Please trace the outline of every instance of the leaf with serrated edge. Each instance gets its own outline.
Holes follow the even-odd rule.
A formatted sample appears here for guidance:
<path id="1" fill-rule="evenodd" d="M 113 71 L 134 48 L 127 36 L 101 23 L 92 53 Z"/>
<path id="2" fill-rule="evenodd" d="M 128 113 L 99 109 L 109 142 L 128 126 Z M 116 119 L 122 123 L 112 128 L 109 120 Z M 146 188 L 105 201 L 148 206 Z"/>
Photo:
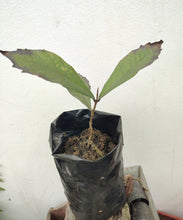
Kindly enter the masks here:
<path id="1" fill-rule="evenodd" d="M 135 76 L 139 70 L 153 63 L 158 57 L 161 51 L 161 45 L 163 42 L 161 39 L 161 41 L 153 43 L 149 43 L 137 49 L 132 51 L 120 61 L 114 70 L 112 74 L 105 84 L 99 96 L 101 98 L 103 97 L 112 90 L 128 80 Z"/>
<path id="2" fill-rule="evenodd" d="M 62 58 L 51 52 L 44 50 L 37 50 L 19 49 L 16 51 L 0 51 L 3 55 L 10 59 L 13 63 L 13 67 L 15 67 L 21 69 L 23 73 L 24 72 L 30 73 L 38 76 L 52 82 L 61 84 L 63 86 L 72 91 L 83 95 L 91 98 L 95 98 L 86 84 L 83 80 L 76 72 L 73 68 L 73 67 L 66 63 Z"/>

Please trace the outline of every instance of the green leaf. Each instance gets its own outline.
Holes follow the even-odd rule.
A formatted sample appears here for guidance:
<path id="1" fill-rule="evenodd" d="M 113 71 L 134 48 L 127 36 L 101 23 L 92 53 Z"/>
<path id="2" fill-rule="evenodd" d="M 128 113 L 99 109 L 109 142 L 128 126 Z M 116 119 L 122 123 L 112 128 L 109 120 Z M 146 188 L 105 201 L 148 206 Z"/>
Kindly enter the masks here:
<path id="1" fill-rule="evenodd" d="M 0 191 L 4 191 L 5 189 L 1 187 L 0 186 Z"/>
<path id="2" fill-rule="evenodd" d="M 149 43 L 137 49 L 132 51 L 120 61 L 114 70 L 112 74 L 105 84 L 99 96 L 101 98 L 103 97 L 112 90 L 128 80 L 135 76 L 139 70 L 153 63 L 158 57 L 161 51 L 161 45 L 163 42 L 161 39 L 161 41 L 153 43 Z"/>
<path id="3" fill-rule="evenodd" d="M 79 100 L 90 110 L 91 110 L 91 102 L 89 97 L 82 95 L 78 93 L 71 91 L 73 90 L 68 90 L 70 94 Z"/>
<path id="4" fill-rule="evenodd" d="M 18 68 L 22 70 L 22 72 L 25 72 L 33 74 L 52 82 L 61 84 L 63 86 L 74 93 L 78 93 L 85 96 L 92 98 L 94 98 L 94 96 L 84 81 L 77 73 L 73 68 L 73 67 L 66 63 L 62 58 L 51 52 L 50 52 L 43 50 L 37 50 L 19 49 L 16 51 L 0 51 L 1 53 L 12 61 L 14 67 Z"/>
<path id="5" fill-rule="evenodd" d="M 88 97 L 81 94 L 80 94 L 68 89 L 68 90 L 72 96 L 76 97 L 78 99 L 90 110 L 91 110 L 91 99 Z M 89 89 L 90 89 L 89 81 L 84 77 L 80 74 L 78 74 L 83 80 L 85 84 L 86 84 Z"/>

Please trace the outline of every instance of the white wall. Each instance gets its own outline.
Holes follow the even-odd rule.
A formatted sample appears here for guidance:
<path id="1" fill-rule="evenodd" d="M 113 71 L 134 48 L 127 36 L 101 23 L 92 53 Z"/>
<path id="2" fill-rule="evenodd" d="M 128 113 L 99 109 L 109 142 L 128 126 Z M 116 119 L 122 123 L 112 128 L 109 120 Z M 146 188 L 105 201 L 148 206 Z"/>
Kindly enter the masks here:
<path id="1" fill-rule="evenodd" d="M 51 1 L 40 0 L 36 1 L 20 0 L 0 0 L 0 49 L 5 50 L 13 50 L 17 48 L 44 49 L 55 52 L 63 58 L 79 72 L 89 79 L 94 93 L 99 85 L 100 89 L 113 70 L 118 61 L 130 51 L 150 41 L 164 40 L 163 49 L 159 59 L 152 65 L 144 69 L 134 78 L 112 92 L 99 103 L 97 109 L 122 115 L 125 143 L 124 150 L 125 166 L 137 165 L 141 164 L 144 171 L 156 205 L 158 209 L 183 217 L 182 205 L 183 201 L 183 141 L 182 137 L 183 121 L 183 64 L 182 60 L 183 54 L 183 1 L 155 0 L 127 1 L 113 0 L 59 0 Z M 58 205 L 66 200 L 60 180 L 49 147 L 48 141 L 49 125 L 60 113 L 72 109 L 83 108 L 82 104 L 69 95 L 67 91 L 59 85 L 50 83 L 28 74 L 21 74 L 19 70 L 13 68 L 9 60 L 0 55 L 0 165 L 0 171 L 4 177 L 5 192 L 1 192 L 1 201 L 0 206 L 5 210 L 1 215 L 3 220 L 41 220 L 46 218 L 46 214 L 49 207 Z"/>

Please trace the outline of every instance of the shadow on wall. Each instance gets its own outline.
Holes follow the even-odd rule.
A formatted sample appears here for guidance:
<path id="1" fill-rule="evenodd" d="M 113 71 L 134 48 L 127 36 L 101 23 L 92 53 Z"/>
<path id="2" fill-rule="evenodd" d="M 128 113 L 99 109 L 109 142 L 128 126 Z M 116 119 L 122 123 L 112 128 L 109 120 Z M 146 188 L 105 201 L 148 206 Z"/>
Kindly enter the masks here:
<path id="1" fill-rule="evenodd" d="M 0 183 L 3 182 L 2 175 L 0 172 Z M 4 191 L 5 189 L 1 187 L 1 184 L 0 186 L 0 191 Z M 2 207 L 0 205 L 0 212 L 2 212 Z M 1 163 L 0 166 L 1 167 L 2 167 Z"/>

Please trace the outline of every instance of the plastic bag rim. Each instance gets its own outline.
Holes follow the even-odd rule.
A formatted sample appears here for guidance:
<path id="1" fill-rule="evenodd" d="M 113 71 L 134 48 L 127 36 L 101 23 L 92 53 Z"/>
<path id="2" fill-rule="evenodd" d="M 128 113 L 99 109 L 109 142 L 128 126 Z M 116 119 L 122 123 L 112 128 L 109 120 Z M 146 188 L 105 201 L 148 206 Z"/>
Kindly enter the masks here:
<path id="1" fill-rule="evenodd" d="M 53 157 L 59 159 L 64 159 L 70 161 L 68 160 L 82 161 L 88 163 L 92 163 L 101 162 L 103 160 L 115 151 L 118 146 L 119 140 L 122 139 L 123 141 L 123 136 L 122 131 L 120 134 L 119 132 L 118 142 L 112 150 L 102 157 L 96 160 L 88 160 L 80 157 L 76 155 L 70 154 L 61 153 L 57 154 L 53 153 L 52 154 Z M 51 124 L 55 124 L 54 123 L 62 114 L 72 111 L 78 111 L 89 110 L 87 111 L 91 112 L 89 109 L 85 108 L 83 109 L 74 109 L 65 111 L 60 114 L 59 115 Z M 113 113 L 101 111 L 99 110 L 94 111 L 96 112 L 103 113 L 115 116 L 120 118 L 120 121 L 122 117 L 119 115 Z M 122 142 L 122 147 L 124 144 L 122 140 Z"/>

